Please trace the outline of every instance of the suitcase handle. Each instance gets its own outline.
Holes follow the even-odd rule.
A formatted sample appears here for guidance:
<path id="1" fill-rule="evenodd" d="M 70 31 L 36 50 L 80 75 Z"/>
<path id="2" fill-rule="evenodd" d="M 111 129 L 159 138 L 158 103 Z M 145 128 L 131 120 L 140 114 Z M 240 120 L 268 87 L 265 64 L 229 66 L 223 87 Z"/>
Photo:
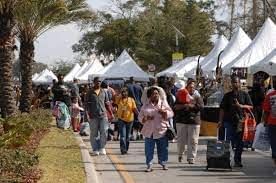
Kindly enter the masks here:
<path id="1" fill-rule="evenodd" d="M 226 139 L 227 135 L 227 128 L 224 128 L 224 133 L 225 131 L 224 136 L 224 141 L 228 140 Z M 219 128 L 217 128 L 217 141 L 219 141 Z"/>

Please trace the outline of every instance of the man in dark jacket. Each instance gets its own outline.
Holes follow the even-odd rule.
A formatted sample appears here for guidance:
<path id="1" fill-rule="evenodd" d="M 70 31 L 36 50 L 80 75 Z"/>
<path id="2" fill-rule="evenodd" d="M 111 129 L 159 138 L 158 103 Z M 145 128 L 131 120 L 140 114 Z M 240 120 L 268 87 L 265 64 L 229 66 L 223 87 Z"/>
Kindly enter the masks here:
<path id="1" fill-rule="evenodd" d="M 195 159 L 197 154 L 197 148 L 199 136 L 200 128 L 200 111 L 203 107 L 203 101 L 199 93 L 195 89 L 195 80 L 189 80 L 187 84 L 186 88 L 181 89 L 177 92 L 176 101 L 175 108 L 174 106 L 175 112 L 175 118 L 178 138 L 177 142 L 178 152 L 178 161 L 182 163 L 182 156 L 185 150 L 185 146 L 187 143 L 187 150 L 188 148 L 187 156 L 187 160 L 189 164 L 194 164 Z M 184 102 L 182 99 L 184 98 L 188 99 Z M 186 96 L 180 96 L 184 94 Z"/>
<path id="2" fill-rule="evenodd" d="M 222 127 L 225 128 L 226 134 L 226 140 L 231 141 L 232 145 L 234 145 L 236 149 L 235 150 L 234 160 L 235 162 L 235 167 L 243 167 L 241 159 L 241 157 L 243 149 L 243 139 L 242 141 L 243 133 L 243 129 L 244 109 L 252 109 L 253 105 L 249 95 L 247 92 L 241 90 L 240 81 L 240 80 L 237 76 L 233 76 L 231 80 L 232 87 L 232 91 L 229 92 L 225 94 L 221 102 L 220 107 L 220 113 L 218 127 Z"/>

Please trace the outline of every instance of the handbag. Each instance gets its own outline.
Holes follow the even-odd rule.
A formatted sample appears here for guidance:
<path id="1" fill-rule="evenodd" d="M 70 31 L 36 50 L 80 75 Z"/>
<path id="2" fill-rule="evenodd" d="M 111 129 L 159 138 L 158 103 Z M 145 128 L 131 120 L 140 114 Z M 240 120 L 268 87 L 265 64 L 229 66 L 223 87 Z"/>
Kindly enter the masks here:
<path id="1" fill-rule="evenodd" d="M 256 121 L 253 114 L 251 110 L 245 110 L 244 115 L 245 115 L 244 120 L 244 128 L 243 137 L 243 141 L 247 141 L 252 142 L 254 139 L 256 127 Z"/>
<path id="2" fill-rule="evenodd" d="M 166 132 L 165 136 L 169 139 L 167 140 L 172 140 L 176 137 L 176 133 L 174 129 L 173 128 L 168 126 Z"/>

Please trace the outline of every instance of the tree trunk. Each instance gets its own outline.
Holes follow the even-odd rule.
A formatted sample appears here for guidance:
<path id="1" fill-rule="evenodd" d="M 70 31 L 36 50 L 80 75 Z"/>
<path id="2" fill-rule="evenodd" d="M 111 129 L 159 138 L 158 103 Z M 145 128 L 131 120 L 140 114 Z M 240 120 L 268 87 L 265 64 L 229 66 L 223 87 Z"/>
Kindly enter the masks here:
<path id="1" fill-rule="evenodd" d="M 13 11 L 11 7 L 6 7 L 8 3 L 7 2 L 3 2 L 2 7 L 0 7 L 1 8 L 5 10 L 6 11 L 0 11 L 0 100 L 1 114 L 3 118 L 14 114 L 16 109 L 15 102 L 15 97 L 13 94 L 13 88 L 12 69 L 12 65 L 14 57 L 15 39 L 14 28 L 15 24 L 15 20 L 12 11 Z"/>
<path id="2" fill-rule="evenodd" d="M 21 83 L 23 87 L 22 87 L 21 91 L 20 104 L 19 108 L 21 112 L 27 112 L 29 113 L 31 109 L 32 91 L 32 69 L 34 58 L 34 43 L 32 39 L 31 40 L 24 37 L 20 37 L 20 53 L 19 57 L 21 68 L 21 76 L 22 78 Z"/>
<path id="3" fill-rule="evenodd" d="M 234 15 L 235 11 L 234 13 L 235 9 L 235 0 L 230 0 L 231 13 L 230 14 L 231 18 L 230 16 L 230 38 L 232 38 L 233 31 L 234 27 Z"/>
<path id="4" fill-rule="evenodd" d="M 257 0 L 253 0 L 252 9 L 252 19 L 253 21 L 252 26 L 253 36 L 255 36 L 258 32 L 258 7 L 256 6 L 258 6 L 257 2 L 258 4 Z"/>

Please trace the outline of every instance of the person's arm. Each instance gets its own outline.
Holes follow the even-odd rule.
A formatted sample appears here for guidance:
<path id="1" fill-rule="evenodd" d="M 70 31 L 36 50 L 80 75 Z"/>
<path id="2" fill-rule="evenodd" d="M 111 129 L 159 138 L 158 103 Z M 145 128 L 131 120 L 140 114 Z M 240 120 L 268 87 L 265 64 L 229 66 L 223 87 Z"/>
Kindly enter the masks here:
<path id="1" fill-rule="evenodd" d="M 264 114 L 263 112 L 263 118 L 264 124 L 267 124 L 268 122 L 268 116 L 269 118 L 271 108 L 268 95 L 266 95 L 263 103 L 263 110 Z"/>
<path id="2" fill-rule="evenodd" d="M 172 118 L 174 114 L 172 110 L 168 104 L 169 103 L 165 102 L 161 105 L 161 109 L 160 107 L 159 112 L 161 114 L 163 119 L 167 120 L 168 118 Z"/>
<path id="3" fill-rule="evenodd" d="M 146 123 L 147 119 L 148 120 L 144 113 L 144 107 L 143 105 L 139 113 L 138 118 L 139 122 L 143 123 L 142 124 Z"/>
<path id="4" fill-rule="evenodd" d="M 132 106 L 132 110 L 136 116 L 137 114 L 138 116 L 139 112 L 136 105 L 135 101 L 131 98 L 132 104 L 133 108 Z"/>
<path id="5" fill-rule="evenodd" d="M 227 97 L 224 96 L 226 95 L 224 95 L 220 105 L 219 118 L 218 124 L 218 128 L 222 127 L 223 125 L 223 121 L 225 113 L 225 107 L 227 102 L 226 101 Z"/>

